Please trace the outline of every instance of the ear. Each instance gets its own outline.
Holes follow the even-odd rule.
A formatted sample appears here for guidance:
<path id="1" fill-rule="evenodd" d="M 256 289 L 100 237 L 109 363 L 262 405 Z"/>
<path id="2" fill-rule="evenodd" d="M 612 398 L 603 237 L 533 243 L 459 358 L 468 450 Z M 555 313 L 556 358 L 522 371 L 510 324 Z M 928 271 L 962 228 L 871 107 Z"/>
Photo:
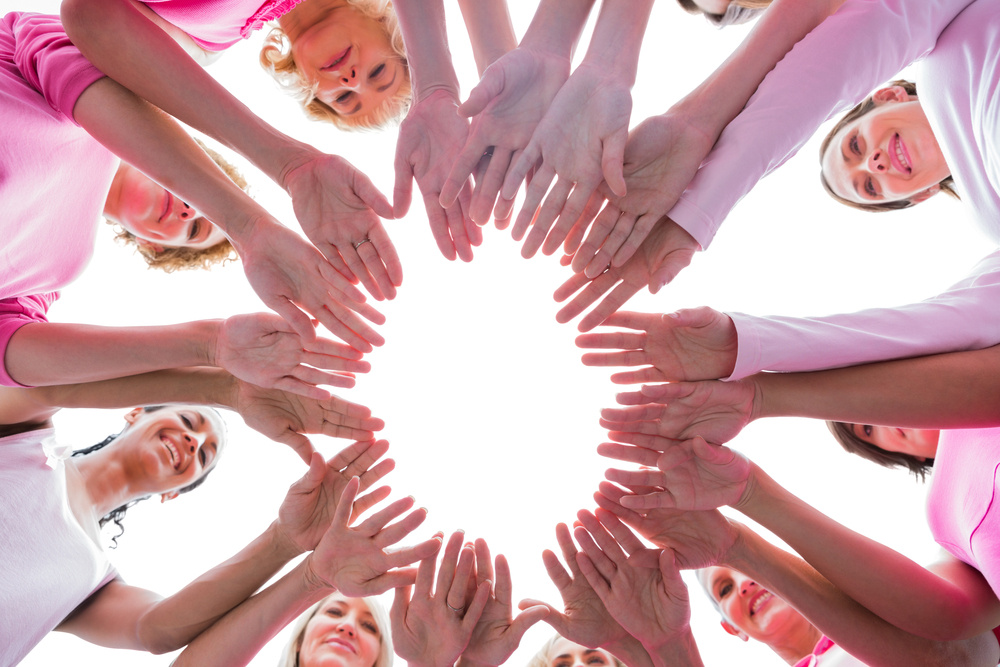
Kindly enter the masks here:
<path id="1" fill-rule="evenodd" d="M 901 102 L 908 101 L 912 98 L 902 86 L 896 85 L 877 90 L 872 96 L 873 102 L 878 106 L 890 102 Z"/>
<path id="2" fill-rule="evenodd" d="M 728 633 L 739 638 L 746 643 L 749 639 L 748 635 L 744 632 L 738 629 L 726 620 L 722 620 L 720 623 L 724 630 Z"/>
<path id="3" fill-rule="evenodd" d="M 164 251 L 164 247 L 146 239 L 135 236 L 134 238 L 136 245 L 142 248 L 149 249 L 156 253 L 160 253 Z"/>
<path id="4" fill-rule="evenodd" d="M 138 419 L 139 415 L 143 413 L 143 408 L 139 407 L 135 408 L 125 415 L 125 419 L 128 424 L 134 424 L 137 419 Z"/>
<path id="5" fill-rule="evenodd" d="M 179 491 L 172 491 L 165 493 L 161 494 L 161 504 L 170 500 L 176 499 L 179 495 Z"/>
<path id="6" fill-rule="evenodd" d="M 941 188 L 936 184 L 910 197 L 910 200 L 914 203 L 919 203 L 924 201 L 936 194 L 940 192 Z"/>

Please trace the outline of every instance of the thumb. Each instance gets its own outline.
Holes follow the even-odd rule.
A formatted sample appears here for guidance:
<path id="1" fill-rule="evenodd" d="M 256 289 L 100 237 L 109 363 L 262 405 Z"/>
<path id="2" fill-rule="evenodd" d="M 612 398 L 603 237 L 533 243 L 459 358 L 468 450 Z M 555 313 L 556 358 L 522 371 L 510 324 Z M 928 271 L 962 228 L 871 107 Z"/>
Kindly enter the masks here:
<path id="1" fill-rule="evenodd" d="M 649 289 L 652 294 L 656 294 L 661 288 L 673 280 L 690 262 L 693 255 L 693 251 L 688 251 L 674 250 L 666 255 L 663 262 L 658 268 L 653 271 L 650 281 Z"/>
<path id="2" fill-rule="evenodd" d="M 392 206 L 383 194 L 378 190 L 367 176 L 355 170 L 353 181 L 353 190 L 358 197 L 380 217 L 388 219 L 392 219 L 394 215 Z"/>
<path id="3" fill-rule="evenodd" d="M 502 68 L 491 65 L 484 72 L 481 81 L 470 92 L 468 99 L 459 106 L 457 111 L 460 116 L 470 118 L 482 112 L 492 99 L 496 97 L 503 91 L 505 78 Z"/>
<path id="4" fill-rule="evenodd" d="M 626 187 L 623 170 L 624 152 L 627 139 L 627 129 L 615 133 L 605 141 L 603 146 L 602 169 L 604 179 L 611 191 L 619 197 L 624 197 L 626 193 Z"/>
<path id="5" fill-rule="evenodd" d="M 397 219 L 403 217 L 408 211 L 411 203 L 412 195 L 413 168 L 406 156 L 401 154 L 398 147 L 394 165 L 395 173 L 395 178 L 393 198 L 393 206 L 392 215 Z"/>
<path id="6" fill-rule="evenodd" d="M 312 478 L 315 472 L 317 455 L 322 461 L 322 457 L 315 450 L 310 440 L 305 436 L 294 431 L 289 430 L 284 434 L 275 440 L 290 447 L 297 453 L 300 458 L 310 466 L 305 478 Z M 320 476 L 319 481 L 311 484 L 314 489 L 322 480 L 324 476 Z"/>

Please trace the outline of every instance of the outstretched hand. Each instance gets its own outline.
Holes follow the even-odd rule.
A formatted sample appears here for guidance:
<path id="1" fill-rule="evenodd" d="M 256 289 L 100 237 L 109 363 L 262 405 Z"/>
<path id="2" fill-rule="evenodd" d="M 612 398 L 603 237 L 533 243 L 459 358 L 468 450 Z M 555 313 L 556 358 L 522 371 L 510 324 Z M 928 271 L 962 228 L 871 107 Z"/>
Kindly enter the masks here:
<path id="1" fill-rule="evenodd" d="M 292 198 L 295 213 L 305 234 L 337 270 L 348 278 L 359 280 L 375 299 L 393 298 L 402 280 L 402 267 L 396 251 L 378 217 L 393 218 L 393 208 L 367 177 L 342 158 L 317 152 L 311 157 L 283 173 L 281 182 Z"/>
<path id="2" fill-rule="evenodd" d="M 415 178 L 422 194 L 432 233 L 441 252 L 449 261 L 457 257 L 467 262 L 473 259 L 472 247 L 482 243 L 482 232 L 469 216 L 469 210 L 472 190 L 468 174 L 458 186 L 458 190 L 446 205 L 442 204 L 441 193 L 450 169 L 466 140 L 469 130 L 468 122 L 456 114 L 457 105 L 448 92 L 438 91 L 413 104 L 400 127 L 396 148 L 395 167 L 394 214 L 397 219 L 403 217 L 409 209 L 412 192 L 412 183 Z"/>
<path id="3" fill-rule="evenodd" d="M 480 163 L 481 158 L 492 148 L 485 174 L 478 179 L 472 199 L 471 216 L 478 224 L 486 224 L 496 205 L 497 227 L 504 228 L 508 222 L 513 204 L 513 195 L 497 205 L 497 197 L 511 164 L 517 161 L 558 92 L 569 76 L 570 62 L 565 58 L 526 47 L 518 47 L 507 53 L 490 65 L 484 72 L 481 80 L 458 110 L 463 116 L 473 118 L 468 140 L 455 161 L 441 194 L 441 204 L 446 207 L 452 204 Z"/>
<path id="4" fill-rule="evenodd" d="M 637 511 L 659 508 L 691 510 L 708 510 L 727 505 L 738 506 L 752 491 L 752 467 L 748 459 L 724 446 L 710 445 L 699 437 L 686 441 L 673 441 L 655 436 L 631 433 L 612 432 L 611 436 L 618 443 L 604 443 L 598 447 L 598 453 L 609 458 L 635 463 L 648 468 L 637 470 L 609 469 L 606 473 L 607 480 L 628 486 L 658 487 L 660 490 L 642 495 L 626 496 L 621 500 L 624 506 Z"/>
<path id="5" fill-rule="evenodd" d="M 637 392 L 623 392 L 618 395 L 618 402 L 629 407 L 605 409 L 601 412 L 601 426 L 611 431 L 632 432 L 660 436 L 677 440 L 684 440 L 699 436 L 713 444 L 724 444 L 740 433 L 755 417 L 759 410 L 755 408 L 758 398 L 755 384 L 748 379 L 731 382 L 713 380 L 698 382 L 681 382 L 659 385 L 645 385 Z"/>
<path id="6" fill-rule="evenodd" d="M 621 267 L 630 259 L 650 232 L 656 222 L 669 213 L 714 145 L 710 138 L 679 117 L 669 113 L 645 119 L 630 132 L 624 155 L 624 178 L 628 193 L 623 197 L 617 196 L 605 186 L 602 193 L 610 200 L 595 221 L 587 238 L 574 255 L 572 265 L 574 272 L 583 272 L 589 279 L 597 278 L 608 266 Z"/>
<path id="7" fill-rule="evenodd" d="M 239 413 L 247 425 L 271 439 L 289 446 L 308 464 L 315 449 L 306 434 L 322 434 L 330 437 L 364 441 L 372 439 L 375 431 L 381 430 L 385 423 L 380 419 L 372 417 L 370 409 L 332 395 L 325 399 L 308 398 L 278 389 L 265 389 L 241 380 L 234 380 L 235 386 L 233 409 Z"/>
<path id="8" fill-rule="evenodd" d="M 350 527 L 351 517 L 356 515 L 355 500 L 362 484 L 356 476 L 347 483 L 341 495 L 329 528 L 305 562 L 308 580 L 318 589 L 334 589 L 349 597 L 360 597 L 380 594 L 390 589 L 411 584 L 417 573 L 410 565 L 437 552 L 441 543 L 436 538 L 408 547 L 390 549 L 419 526 L 426 519 L 426 509 L 414 510 L 392 525 L 388 523 L 403 515 L 414 504 L 412 497 L 400 499 L 378 511 L 357 526 Z"/>
<path id="9" fill-rule="evenodd" d="M 578 326 L 580 331 L 588 331 L 606 320 L 640 290 L 648 285 L 651 293 L 656 293 L 690 263 L 694 253 L 700 246 L 685 230 L 668 218 L 661 218 L 631 258 L 620 266 L 610 268 L 592 279 L 582 272 L 576 273 L 555 291 L 554 299 L 561 302 L 574 297 L 557 313 L 556 320 L 562 323 L 570 321 L 603 297 L 600 303 L 581 320 Z"/>
<path id="10" fill-rule="evenodd" d="M 346 345 L 321 338 L 305 341 L 280 317 L 271 313 L 256 313 L 230 317 L 221 323 L 215 344 L 214 357 L 215 365 L 223 368 L 239 379 L 261 387 L 281 390 L 315 399 L 326 399 L 330 394 L 316 385 L 324 384 L 351 388 L 355 382 L 352 372 L 367 372 L 371 366 L 362 360 L 360 351 Z"/>
<path id="11" fill-rule="evenodd" d="M 620 77 L 613 76 L 605 69 L 586 62 L 577 68 L 558 92 L 520 157 L 513 163 L 504 182 L 500 195 L 505 199 L 512 199 L 531 169 L 535 170 L 512 231 L 514 238 L 519 241 L 532 228 L 522 248 L 523 257 L 532 257 L 541 246 L 545 254 L 551 254 L 559 248 L 603 180 L 613 193 L 623 197 L 627 192 L 622 169 L 632 104 L 630 88 Z"/>
<path id="12" fill-rule="evenodd" d="M 690 606 L 687 588 L 683 582 L 670 549 L 655 550 L 646 548 L 634 533 L 610 512 L 598 510 L 598 516 L 582 510 L 578 515 L 582 527 L 577 528 L 574 534 L 583 551 L 576 557 L 582 572 L 604 603 L 609 613 L 634 637 L 648 649 L 659 646 L 690 630 Z"/>
<path id="13" fill-rule="evenodd" d="M 474 578 L 475 556 L 471 545 L 463 546 L 464 533 L 456 532 L 450 538 L 445 548 L 435 586 L 436 553 L 425 557 L 419 565 L 415 584 L 397 588 L 390 612 L 393 646 L 397 655 L 411 664 L 426 667 L 452 667 L 466 647 L 486 604 L 490 586 L 489 582 L 480 583 L 472 596 L 468 595 L 470 583 Z"/>
<path id="14" fill-rule="evenodd" d="M 608 317 L 604 324 L 629 329 L 635 332 L 594 333 L 579 336 L 576 342 L 579 347 L 587 349 L 611 349 L 617 351 L 584 354 L 582 359 L 586 366 L 647 366 L 638 370 L 615 373 L 611 381 L 622 384 L 631 383 L 717 379 L 731 375 L 735 367 L 738 344 L 736 329 L 731 319 L 723 313 L 704 307 L 665 315 L 630 312 L 621 312 Z"/>

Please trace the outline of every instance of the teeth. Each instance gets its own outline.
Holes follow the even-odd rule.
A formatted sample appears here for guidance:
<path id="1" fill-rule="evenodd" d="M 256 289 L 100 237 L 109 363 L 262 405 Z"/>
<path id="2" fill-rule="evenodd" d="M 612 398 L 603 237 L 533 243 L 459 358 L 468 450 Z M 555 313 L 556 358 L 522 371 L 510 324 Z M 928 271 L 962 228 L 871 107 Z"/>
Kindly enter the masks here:
<path id="1" fill-rule="evenodd" d="M 895 150 L 898 162 L 903 166 L 906 171 L 910 171 L 911 170 L 910 166 L 906 160 L 905 155 L 902 149 L 901 143 L 898 136 L 897 136 L 895 140 Z"/>
<path id="2" fill-rule="evenodd" d="M 765 592 L 758 597 L 754 602 L 750 610 L 750 614 L 755 614 L 763 603 L 771 598 L 772 594 L 769 592 Z"/>
<path id="3" fill-rule="evenodd" d="M 178 466 L 180 461 L 179 454 L 171 441 L 165 437 L 161 437 L 161 440 L 165 445 L 170 453 L 173 465 L 176 470 Z"/>

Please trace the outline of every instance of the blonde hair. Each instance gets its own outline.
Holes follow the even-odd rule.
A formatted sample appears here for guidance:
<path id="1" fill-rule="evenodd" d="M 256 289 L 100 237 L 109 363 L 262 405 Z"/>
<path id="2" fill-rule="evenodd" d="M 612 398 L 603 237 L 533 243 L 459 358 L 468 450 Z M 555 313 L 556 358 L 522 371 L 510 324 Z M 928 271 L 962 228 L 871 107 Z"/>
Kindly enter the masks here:
<path id="1" fill-rule="evenodd" d="M 557 634 L 548 640 L 540 649 L 529 661 L 526 667 L 550 667 L 551 660 L 554 656 L 551 655 L 556 643 L 564 638 Z M 617 657 L 610 654 L 613 660 L 615 667 L 626 667 Z"/>
<path id="2" fill-rule="evenodd" d="M 412 92 L 406 53 L 398 20 L 390 0 L 346 0 L 347 4 L 365 16 L 379 23 L 387 36 L 393 50 L 403 63 L 405 77 L 396 93 L 376 108 L 365 114 L 343 116 L 328 105 L 315 97 L 315 86 L 305 79 L 299 71 L 294 59 L 291 42 L 282 28 L 274 22 L 258 57 L 262 67 L 271 74 L 282 88 L 298 101 L 311 119 L 330 122 L 342 130 L 379 129 L 391 122 L 401 119 L 409 108 Z"/>
<path id="3" fill-rule="evenodd" d="M 336 592 L 317 603 L 301 615 L 293 624 L 290 638 L 277 667 L 299 667 L 299 653 L 307 625 L 327 601 L 334 597 L 345 598 L 342 594 Z M 379 630 L 380 642 L 380 650 L 373 667 L 392 667 L 394 656 L 391 638 L 391 627 L 387 612 L 378 599 L 374 597 L 362 597 L 372 615 Z"/>
<path id="4" fill-rule="evenodd" d="M 117 226 L 115 239 L 127 245 L 132 244 L 146 262 L 149 268 L 155 268 L 170 273 L 179 270 L 206 269 L 237 259 L 236 251 L 227 238 L 208 248 L 170 247 L 159 250 L 149 245 L 139 243 L 135 235 L 108 219 L 108 223 Z M 248 183 L 238 169 L 198 139 L 194 138 L 195 142 L 202 148 L 236 185 L 246 192 L 248 188 Z"/>

